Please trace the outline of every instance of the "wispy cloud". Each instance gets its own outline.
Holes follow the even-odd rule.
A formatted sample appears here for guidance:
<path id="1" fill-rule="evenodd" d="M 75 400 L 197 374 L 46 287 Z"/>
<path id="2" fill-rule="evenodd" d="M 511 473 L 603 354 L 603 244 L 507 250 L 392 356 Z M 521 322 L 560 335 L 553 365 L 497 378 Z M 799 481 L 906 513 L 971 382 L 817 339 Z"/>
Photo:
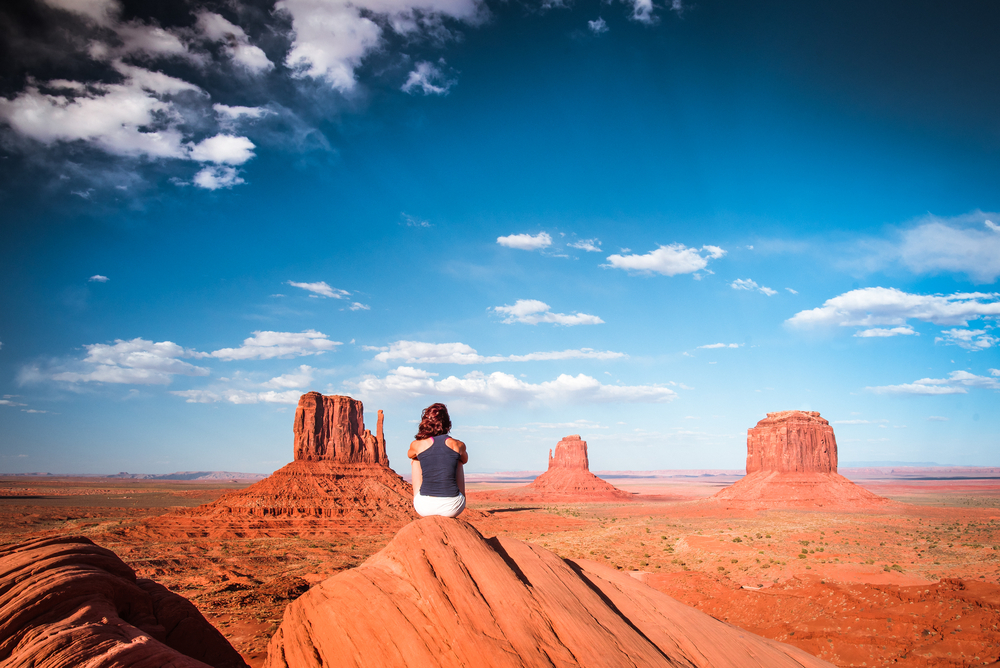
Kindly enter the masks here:
<path id="1" fill-rule="evenodd" d="M 226 402 L 234 404 L 253 404 L 264 403 L 297 404 L 302 392 L 298 390 L 274 391 L 266 391 L 258 392 L 234 389 L 225 390 L 194 390 L 170 391 L 171 394 L 184 398 L 187 403 L 207 403 Z"/>
<path id="2" fill-rule="evenodd" d="M 733 289 L 740 290 L 753 290 L 758 291 L 767 296 L 772 296 L 778 293 L 777 291 L 765 286 L 761 286 L 751 279 L 735 279 L 730 285 Z"/>
<path id="3" fill-rule="evenodd" d="M 942 336 L 935 338 L 935 343 L 943 343 L 953 345 L 957 345 L 967 350 L 974 351 L 978 351 L 985 350 L 1000 344 L 1000 338 L 985 329 L 969 330 L 971 329 L 956 329 L 942 330 Z"/>
<path id="4" fill-rule="evenodd" d="M 365 347 L 369 350 L 380 350 L 374 359 L 380 362 L 399 360 L 409 364 L 433 364 L 437 363 L 466 364 L 477 364 L 507 362 L 545 361 L 575 359 L 591 359 L 602 360 L 619 359 L 627 357 L 624 353 L 608 351 L 598 351 L 587 348 L 559 351 L 537 352 L 520 355 L 503 355 L 483 356 L 470 346 L 461 342 L 447 343 L 432 343 L 400 340 L 385 348 Z"/>
<path id="5" fill-rule="evenodd" d="M 943 379 L 924 378 L 907 384 L 870 387 L 865 389 L 878 394 L 906 394 L 927 395 L 964 394 L 968 392 L 967 388 L 974 388 L 1000 390 L 1000 380 L 984 376 L 979 376 L 962 370 L 952 372 L 947 378 Z"/>
<path id="6" fill-rule="evenodd" d="M 591 377 L 581 374 L 574 376 L 563 374 L 553 380 L 535 384 L 526 382 L 506 373 L 498 372 L 487 374 L 476 371 L 462 377 L 450 376 L 439 380 L 436 374 L 412 367 L 400 366 L 384 377 L 368 376 L 353 385 L 362 399 L 390 396 L 402 398 L 437 397 L 453 400 L 463 400 L 476 405 L 492 405 L 534 403 L 660 403 L 672 401 L 677 395 L 673 390 L 657 385 L 606 385 Z"/>
<path id="7" fill-rule="evenodd" d="M 732 343 L 728 344 L 722 343 L 713 343 L 715 344 L 710 344 L 699 346 L 698 345 L 697 349 L 715 349 L 726 348 L 735 349 L 740 347 L 744 344 Z"/>
<path id="8" fill-rule="evenodd" d="M 420 219 L 405 213 L 401 213 L 402 223 L 409 227 L 426 228 L 432 227 L 431 223 L 425 220 Z"/>
<path id="9" fill-rule="evenodd" d="M 225 348 L 211 352 L 211 356 L 226 361 L 238 360 L 284 358 L 297 356 L 318 355 L 333 350 L 343 343 L 330 340 L 327 335 L 315 330 L 307 330 L 300 333 L 268 331 L 256 331 L 237 348 Z"/>
<path id="10" fill-rule="evenodd" d="M 310 283 L 304 282 L 287 281 L 287 284 L 310 292 L 319 297 L 339 299 L 346 299 L 351 295 L 348 291 L 332 287 L 324 281 L 314 282 Z"/>
<path id="11" fill-rule="evenodd" d="M 710 259 L 718 259 L 725 255 L 726 251 L 716 246 L 705 245 L 699 249 L 686 247 L 684 244 L 677 243 L 669 245 L 661 245 L 656 249 L 645 254 L 614 254 L 607 257 L 608 264 L 603 266 L 644 274 L 655 273 L 668 276 L 698 272 L 706 268 Z"/>
<path id="12" fill-rule="evenodd" d="M 446 95 L 456 82 L 454 79 L 449 79 L 439 66 L 426 60 L 417 63 L 414 69 L 409 74 L 407 79 L 401 87 L 402 91 L 411 94 L 419 92 L 425 95 Z M 444 60 L 440 59 L 440 65 L 445 65 Z"/>
<path id="13" fill-rule="evenodd" d="M 313 383 L 314 375 L 313 376 L 314 369 L 307 365 L 301 365 L 294 371 L 275 377 L 263 384 L 264 387 L 278 389 L 303 389 L 308 387 Z"/>
<path id="14" fill-rule="evenodd" d="M 131 340 L 117 340 L 112 344 L 93 344 L 84 346 L 88 353 L 83 359 L 46 368 L 35 365 L 24 368 L 20 376 L 23 382 L 52 380 L 69 383 L 161 384 L 169 384 L 175 375 L 190 376 L 207 376 L 210 370 L 177 359 L 183 357 L 204 357 L 203 353 L 184 348 L 170 341 L 157 342 L 136 338 Z"/>
<path id="15" fill-rule="evenodd" d="M 852 336 L 862 338 L 883 338 L 904 335 L 920 335 L 911 326 L 903 326 L 892 328 L 875 328 L 858 331 Z"/>
<path id="16" fill-rule="evenodd" d="M 588 252 L 601 252 L 601 240 L 594 238 L 590 239 L 583 239 L 567 244 L 568 247 L 584 250 Z"/>
<path id="17" fill-rule="evenodd" d="M 570 314 L 556 313 L 551 312 L 551 307 L 547 304 L 538 300 L 517 300 L 514 305 L 495 306 L 492 310 L 501 315 L 505 316 L 502 322 L 509 324 L 518 323 L 530 324 L 549 323 L 567 326 L 603 324 L 603 320 L 597 316 L 579 313 Z"/>
<path id="18" fill-rule="evenodd" d="M 929 215 L 924 218 L 914 227 L 903 232 L 898 251 L 902 263 L 916 273 L 928 273 L 951 272 L 965 274 L 980 284 L 993 283 L 1000 274 L 1000 227 L 986 216 L 996 218 L 998 214 L 988 214 L 976 211 L 962 216 L 947 218 Z"/>
<path id="19" fill-rule="evenodd" d="M 609 28 L 606 22 L 603 18 L 599 17 L 595 20 L 587 20 L 588 27 L 591 32 L 598 35 L 607 32 Z"/>
<path id="20" fill-rule="evenodd" d="M 107 277 L 102 275 L 97 274 L 92 276 L 88 280 L 88 282 L 92 282 L 105 283 L 111 280 Z"/>
<path id="21" fill-rule="evenodd" d="M 786 324 L 798 328 L 833 327 L 870 327 L 884 325 L 903 327 L 909 319 L 919 320 L 939 325 L 956 325 L 967 326 L 969 321 L 982 317 L 1000 315 L 1000 293 L 957 293 L 950 295 L 926 295 L 907 293 L 894 288 L 871 287 L 851 291 L 828 300 L 820 307 L 799 312 L 787 320 Z"/>
<path id="22" fill-rule="evenodd" d="M 523 250 L 539 250 L 551 246 L 552 242 L 551 236 L 545 232 L 541 232 L 537 235 L 523 234 L 514 234 L 497 238 L 497 243 L 506 247 Z"/>

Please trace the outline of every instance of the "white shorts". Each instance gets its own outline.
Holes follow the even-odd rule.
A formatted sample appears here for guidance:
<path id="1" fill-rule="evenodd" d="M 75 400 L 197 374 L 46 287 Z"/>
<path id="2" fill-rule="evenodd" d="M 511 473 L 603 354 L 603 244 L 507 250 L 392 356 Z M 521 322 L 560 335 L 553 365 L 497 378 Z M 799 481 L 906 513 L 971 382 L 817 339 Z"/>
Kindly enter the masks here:
<path id="1" fill-rule="evenodd" d="M 460 494 L 454 497 L 442 497 L 424 496 L 417 492 L 414 497 L 414 508 L 421 517 L 432 516 L 456 517 L 465 509 L 466 503 L 466 499 L 464 495 Z"/>

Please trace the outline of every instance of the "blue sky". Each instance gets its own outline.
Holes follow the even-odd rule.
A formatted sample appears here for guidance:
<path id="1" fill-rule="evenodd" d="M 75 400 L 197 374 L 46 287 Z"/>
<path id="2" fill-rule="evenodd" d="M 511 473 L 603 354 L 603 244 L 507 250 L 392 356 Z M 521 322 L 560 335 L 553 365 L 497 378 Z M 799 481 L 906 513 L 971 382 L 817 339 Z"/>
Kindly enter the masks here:
<path id="1" fill-rule="evenodd" d="M 740 468 L 745 462 L 745 432 L 770 410 L 815 409 L 834 424 L 842 462 L 898 461 L 1000 466 L 1000 290 L 1000 122 L 1000 62 L 989 49 L 1000 12 L 992 3 L 695 3 L 426 0 L 129 3 L 118 0 L 28 0 L 0 8 L 0 278 L 0 470 L 92 473 L 197 470 L 271 471 L 290 460 L 294 403 L 307 390 L 356 396 L 370 412 L 384 408 L 390 461 L 401 471 L 421 407 L 438 400 L 450 404 L 457 435 L 470 445 L 470 471 L 542 470 L 548 449 L 567 433 L 584 436 L 594 470 Z"/>

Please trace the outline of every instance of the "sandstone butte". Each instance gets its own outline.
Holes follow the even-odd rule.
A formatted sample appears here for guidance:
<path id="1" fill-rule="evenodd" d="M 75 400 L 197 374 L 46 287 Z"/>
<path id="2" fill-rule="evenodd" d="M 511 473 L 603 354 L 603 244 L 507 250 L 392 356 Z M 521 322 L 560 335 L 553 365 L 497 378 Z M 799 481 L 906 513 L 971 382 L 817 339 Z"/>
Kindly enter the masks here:
<path id="1" fill-rule="evenodd" d="M 309 392 L 300 397 L 294 419 L 293 461 L 266 478 L 244 489 L 227 493 L 214 502 L 158 521 L 158 530 L 213 535 L 220 533 L 265 536 L 292 534 L 303 535 L 320 535 L 328 533 L 395 530 L 417 517 L 412 506 L 413 488 L 390 468 L 383 433 L 383 412 L 379 410 L 375 436 L 365 428 L 363 403 L 347 396 L 325 396 L 317 392 Z"/>
<path id="2" fill-rule="evenodd" d="M 136 578 L 135 572 L 110 551 L 93 544 L 88 538 L 71 536 L 40 539 L 0 548 L 0 664 L 6 668 L 80 667 L 95 668 L 247 668 L 241 656 L 189 601 L 151 580 Z"/>
<path id="3" fill-rule="evenodd" d="M 850 481 L 837 473 L 838 459 L 836 442 L 832 426 L 817 411 L 792 411 L 771 412 L 753 428 L 748 429 L 746 476 L 732 485 L 721 490 L 707 501 L 729 507 L 754 510 L 776 508 L 813 508 L 859 510 L 879 508 L 892 502 Z"/>
<path id="4" fill-rule="evenodd" d="M 485 539 L 473 526 L 461 520 L 429 516 L 404 527 L 385 548 L 357 567 L 329 578 L 290 604 L 269 646 L 265 668 L 372 667 L 516 667 L 573 666 L 593 668 L 689 666 L 706 668 L 749 667 L 782 668 L 832 666 L 796 648 L 754 635 L 684 605 L 625 574 L 594 562 L 565 560 L 538 546 L 507 538 Z"/>
<path id="5" fill-rule="evenodd" d="M 548 470 L 526 486 L 499 491 L 475 493 L 473 499 L 485 501 L 598 501 L 632 501 L 633 495 L 617 488 L 589 471 L 587 444 L 578 434 L 565 437 L 557 443 L 555 450 L 549 450 Z"/>

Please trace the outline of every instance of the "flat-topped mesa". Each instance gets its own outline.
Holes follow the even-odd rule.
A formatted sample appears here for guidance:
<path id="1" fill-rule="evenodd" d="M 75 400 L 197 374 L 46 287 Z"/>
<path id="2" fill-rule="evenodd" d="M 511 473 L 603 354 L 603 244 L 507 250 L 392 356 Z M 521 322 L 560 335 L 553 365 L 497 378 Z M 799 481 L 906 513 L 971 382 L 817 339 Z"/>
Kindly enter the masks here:
<path id="1" fill-rule="evenodd" d="M 548 466 L 549 470 L 557 468 L 589 470 L 589 462 L 587 452 L 587 443 L 581 439 L 579 435 L 571 435 L 563 438 L 556 446 L 555 451 L 549 450 Z"/>
<path id="2" fill-rule="evenodd" d="M 317 392 L 309 392 L 300 397 L 294 421 L 294 461 L 326 461 L 344 464 L 374 464 L 389 465 L 382 433 L 382 410 L 378 411 L 378 420 L 376 436 L 364 428 L 363 403 L 347 396 L 325 396 Z"/>
<path id="3" fill-rule="evenodd" d="M 793 410 L 769 413 L 752 428 L 748 429 L 747 455 L 746 470 L 748 474 L 760 471 L 837 473 L 837 447 L 833 430 L 828 421 L 820 417 L 819 412 Z"/>

